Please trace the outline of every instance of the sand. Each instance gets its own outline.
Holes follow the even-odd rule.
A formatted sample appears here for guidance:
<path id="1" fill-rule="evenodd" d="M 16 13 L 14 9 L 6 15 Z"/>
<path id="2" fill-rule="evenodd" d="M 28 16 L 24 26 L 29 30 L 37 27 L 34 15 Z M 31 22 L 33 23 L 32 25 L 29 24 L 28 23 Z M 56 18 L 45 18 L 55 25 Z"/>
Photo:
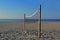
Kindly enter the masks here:
<path id="1" fill-rule="evenodd" d="M 52 30 L 50 31 L 56 30 L 60 30 L 60 22 L 42 22 L 41 25 L 42 23 L 42 28 L 41 26 L 42 30 Z"/>
<path id="2" fill-rule="evenodd" d="M 13 30 L 17 31 L 15 30 L 20 30 L 21 31 L 23 27 L 23 23 L 21 22 L 0 22 L 0 31 L 4 31 Z"/>
<path id="3" fill-rule="evenodd" d="M 24 24 L 23 22 L 0 22 L 0 31 L 4 31 L 11 30 L 21 30 L 19 31 L 23 30 Z M 60 30 L 60 22 L 42 22 L 41 25 L 41 29 L 44 30 Z M 35 23 L 31 22 L 33 23 L 26 23 L 25 26 L 26 30 L 38 30 L 38 23 L 37 22 Z"/>
<path id="4" fill-rule="evenodd" d="M 41 23 L 41 29 L 44 30 L 43 35 L 41 35 L 47 37 L 49 36 L 50 38 L 45 38 L 43 37 L 41 38 L 41 40 L 60 40 L 60 35 L 59 32 L 53 32 L 53 30 L 59 30 L 60 31 L 60 22 L 43 22 Z M 16 40 L 18 39 L 18 37 L 21 37 L 19 33 L 21 31 L 23 32 L 24 30 L 23 31 L 24 23 L 23 22 L 0 22 L 0 32 L 4 32 L 4 31 L 19 31 L 18 33 L 18 35 L 15 35 L 15 34 L 17 34 L 17 32 L 14 34 L 12 33 L 12 35 L 15 35 L 16 36 Z M 32 22 L 32 23 L 30 22 L 30 23 L 26 23 L 25 27 L 26 27 L 26 30 L 38 30 L 38 23 L 36 22 L 36 23 L 34 23 Z M 6 37 L 7 35 L 4 34 L 0 34 L 0 35 L 5 35 Z M 52 36 L 54 39 L 51 38 L 50 36 Z M 29 37 L 26 32 L 27 37 Z M 11 34 L 8 34 L 8 36 L 10 36 Z M 22 36 L 24 37 L 22 33 Z M 38 38 L 35 39 L 38 40 Z M 46 31 L 48 31 L 47 33 Z M 45 33 L 46 35 L 44 35 Z M 57 34 L 56 36 L 55 34 Z M 13 38 L 13 36 L 11 38 Z M 56 33 L 54 34 L 54 33 Z M 17 36 L 19 36 L 17 37 Z M 9 37 L 8 38 L 9 39 Z M 32 34 L 33 35 L 33 34 Z M 48 34 L 48 35 L 47 35 Z M 31 37 L 31 36 L 30 36 Z M 58 36 L 58 37 L 57 37 Z M 1 39 L 1 38 L 0 38 Z M 22 38 L 23 39 L 23 38 Z M 33 38 L 32 38 L 33 39 Z M 40 40 L 40 39 L 39 40 Z"/>
<path id="5" fill-rule="evenodd" d="M 8 31 L 12 30 L 17 31 L 18 30 L 19 31 L 23 31 L 24 26 L 24 22 L 0 22 L 0 32 L 3 31 Z M 37 23 L 27 23 L 25 24 L 26 26 L 26 30 L 29 30 L 27 29 L 32 30 L 37 30 L 38 27 L 36 26 L 38 26 Z"/>

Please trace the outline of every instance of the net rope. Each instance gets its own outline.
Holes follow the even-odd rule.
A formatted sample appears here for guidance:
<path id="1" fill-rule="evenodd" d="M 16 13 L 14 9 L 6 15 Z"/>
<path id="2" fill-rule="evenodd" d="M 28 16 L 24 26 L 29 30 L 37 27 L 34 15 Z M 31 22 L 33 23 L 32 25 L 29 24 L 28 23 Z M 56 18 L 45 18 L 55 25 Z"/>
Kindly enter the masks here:
<path id="1" fill-rule="evenodd" d="M 29 16 L 25 16 L 25 19 L 38 19 L 39 15 L 40 15 L 39 10 L 36 10 L 33 14 Z"/>

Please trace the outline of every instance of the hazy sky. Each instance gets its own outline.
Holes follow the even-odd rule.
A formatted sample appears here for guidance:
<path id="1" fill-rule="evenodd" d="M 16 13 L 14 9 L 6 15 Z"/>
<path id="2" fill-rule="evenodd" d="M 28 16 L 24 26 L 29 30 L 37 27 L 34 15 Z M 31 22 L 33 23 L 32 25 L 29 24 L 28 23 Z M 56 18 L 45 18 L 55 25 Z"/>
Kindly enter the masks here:
<path id="1" fill-rule="evenodd" d="M 24 16 L 24 12 L 26 15 L 30 15 L 34 13 L 38 8 L 41 3 L 42 7 L 42 18 L 45 19 L 60 19 L 60 0 L 0 0 L 0 19 L 22 19 Z"/>

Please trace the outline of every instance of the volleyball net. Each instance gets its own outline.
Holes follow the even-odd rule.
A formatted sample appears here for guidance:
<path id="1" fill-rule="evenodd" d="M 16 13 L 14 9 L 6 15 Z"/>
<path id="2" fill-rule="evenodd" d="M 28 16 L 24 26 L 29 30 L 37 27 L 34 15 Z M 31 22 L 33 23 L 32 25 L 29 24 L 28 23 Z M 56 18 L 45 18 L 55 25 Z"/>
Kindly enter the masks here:
<path id="1" fill-rule="evenodd" d="M 33 15 L 26 16 L 28 15 L 24 14 L 24 30 L 26 30 L 28 26 L 28 29 L 33 30 L 35 28 L 37 28 L 38 32 L 38 37 L 40 37 L 41 27 L 41 4 L 38 9 L 39 10 L 37 10 L 33 13 L 31 14 Z"/>

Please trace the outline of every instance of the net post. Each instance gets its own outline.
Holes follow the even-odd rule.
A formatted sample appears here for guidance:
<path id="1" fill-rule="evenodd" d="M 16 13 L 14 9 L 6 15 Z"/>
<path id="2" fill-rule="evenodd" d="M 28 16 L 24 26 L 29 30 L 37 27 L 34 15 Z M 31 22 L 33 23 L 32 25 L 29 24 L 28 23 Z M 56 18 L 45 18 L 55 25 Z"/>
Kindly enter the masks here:
<path id="1" fill-rule="evenodd" d="M 40 4 L 39 10 L 40 11 L 38 11 L 40 15 L 37 16 L 39 16 L 38 19 L 38 38 L 41 38 L 41 6 Z"/>
<path id="2" fill-rule="evenodd" d="M 25 13 L 24 16 L 24 25 L 23 29 L 25 32 Z"/>

